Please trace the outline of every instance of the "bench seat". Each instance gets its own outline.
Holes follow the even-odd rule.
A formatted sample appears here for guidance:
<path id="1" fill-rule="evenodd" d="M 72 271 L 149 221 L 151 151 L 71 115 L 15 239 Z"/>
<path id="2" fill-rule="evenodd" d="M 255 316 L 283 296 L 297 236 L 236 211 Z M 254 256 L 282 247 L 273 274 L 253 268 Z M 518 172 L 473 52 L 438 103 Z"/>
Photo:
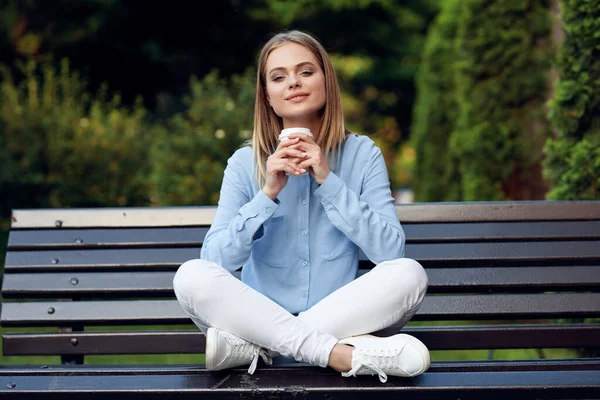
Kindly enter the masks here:
<path id="1" fill-rule="evenodd" d="M 229 398 L 268 396 L 334 398 L 378 395 L 382 397 L 433 398 L 505 398 L 510 395 L 532 398 L 600 398 L 600 201 L 530 201 L 526 202 L 420 203 L 395 206 L 407 236 L 406 256 L 420 261 L 429 276 L 429 290 L 421 308 L 404 331 L 421 339 L 432 350 L 487 350 L 490 356 L 500 349 L 538 349 L 540 356 L 546 356 L 545 349 L 570 349 L 573 358 L 524 360 L 434 361 L 429 371 L 414 379 L 391 378 L 384 386 L 374 377 L 342 378 L 333 371 L 280 359 L 275 367 L 260 366 L 252 377 L 242 369 L 209 373 L 198 362 L 187 365 L 85 365 L 86 356 L 133 354 L 203 354 L 206 342 L 173 297 L 172 278 L 179 264 L 196 257 L 214 216 L 216 207 L 119 208 L 14 210 L 2 284 L 3 354 L 24 356 L 59 355 L 64 365 L 1 366 L 0 371 L 0 394 L 22 399 L 35 393 L 37 398 L 100 398 L 114 392 L 126 397 Z M 359 274 L 366 273 L 374 265 L 361 253 Z"/>
<path id="2" fill-rule="evenodd" d="M 144 366 L 92 367 L 80 366 L 67 368 L 55 366 L 34 371 L 13 369 L 12 375 L 5 374 L 0 368 L 0 378 L 11 388 L 12 398 L 53 398 L 104 399 L 111 395 L 117 395 L 123 398 L 162 399 L 167 398 L 190 399 L 290 398 L 301 399 L 336 399 L 345 400 L 349 398 L 408 399 L 439 398 L 482 399 L 505 399 L 512 395 L 521 398 L 599 398 L 598 380 L 600 366 L 596 360 L 588 363 L 581 361 L 567 368 L 548 362 L 535 363 L 517 362 L 491 363 L 487 362 L 450 364 L 436 362 L 427 373 L 412 379 L 389 379 L 386 384 L 381 384 L 376 377 L 343 378 L 333 370 L 301 366 L 282 366 L 257 370 L 254 375 L 248 375 L 245 369 L 211 372 L 200 367 L 190 366 Z"/>

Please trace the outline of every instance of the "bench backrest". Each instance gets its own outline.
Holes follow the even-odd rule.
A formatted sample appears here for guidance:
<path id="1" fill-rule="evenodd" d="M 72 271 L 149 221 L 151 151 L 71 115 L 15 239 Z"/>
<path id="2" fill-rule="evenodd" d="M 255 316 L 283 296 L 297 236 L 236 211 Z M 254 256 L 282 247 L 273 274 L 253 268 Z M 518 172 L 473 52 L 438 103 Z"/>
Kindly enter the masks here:
<path id="1" fill-rule="evenodd" d="M 4 327 L 59 327 L 58 331 L 47 333 L 33 331 L 3 334 L 4 355 L 62 355 L 65 362 L 81 362 L 85 354 L 107 354 L 202 353 L 205 341 L 173 298 L 172 279 L 177 267 L 187 260 L 198 257 L 202 241 L 212 221 L 216 207 L 173 207 L 167 208 L 42 209 L 40 210 L 14 210 L 2 286 L 3 301 L 0 321 Z M 414 321 L 443 321 L 408 329 L 433 349 L 485 349 L 533 347 L 558 347 L 589 348 L 600 347 L 600 324 L 585 320 L 600 317 L 600 201 L 564 202 L 420 203 L 395 206 L 407 236 L 406 256 L 420 261 L 426 268 L 430 283 L 428 294 Z M 361 256 L 361 274 L 373 266 L 371 262 Z M 140 330 L 112 329 L 120 325 L 146 327 Z M 101 332 L 85 330 L 90 326 L 104 326 Z M 468 320 L 486 324 L 462 323 Z"/>

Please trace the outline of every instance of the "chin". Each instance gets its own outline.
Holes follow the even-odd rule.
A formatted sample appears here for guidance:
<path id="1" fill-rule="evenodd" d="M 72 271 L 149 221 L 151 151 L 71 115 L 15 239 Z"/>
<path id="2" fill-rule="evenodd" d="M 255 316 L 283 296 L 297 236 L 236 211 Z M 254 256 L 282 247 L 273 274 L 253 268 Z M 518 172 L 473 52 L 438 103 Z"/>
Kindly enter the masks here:
<path id="1" fill-rule="evenodd" d="M 307 108 L 292 110 L 287 110 L 280 113 L 276 111 L 277 115 L 284 119 L 293 120 L 319 118 L 322 113 L 323 108 L 313 107 L 305 107 Z"/>

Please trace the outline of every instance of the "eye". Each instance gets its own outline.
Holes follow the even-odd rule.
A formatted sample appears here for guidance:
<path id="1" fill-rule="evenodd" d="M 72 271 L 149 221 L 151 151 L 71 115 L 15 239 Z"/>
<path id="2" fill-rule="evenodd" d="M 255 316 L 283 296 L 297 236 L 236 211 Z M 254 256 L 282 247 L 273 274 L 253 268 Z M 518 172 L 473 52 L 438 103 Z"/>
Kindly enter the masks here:
<path id="1" fill-rule="evenodd" d="M 301 72 L 300 75 L 307 76 L 309 76 L 313 74 L 314 73 L 310 70 L 305 70 Z"/>
<path id="2" fill-rule="evenodd" d="M 279 75 L 272 77 L 272 81 L 277 82 L 281 81 L 282 79 L 283 81 L 283 76 Z"/>

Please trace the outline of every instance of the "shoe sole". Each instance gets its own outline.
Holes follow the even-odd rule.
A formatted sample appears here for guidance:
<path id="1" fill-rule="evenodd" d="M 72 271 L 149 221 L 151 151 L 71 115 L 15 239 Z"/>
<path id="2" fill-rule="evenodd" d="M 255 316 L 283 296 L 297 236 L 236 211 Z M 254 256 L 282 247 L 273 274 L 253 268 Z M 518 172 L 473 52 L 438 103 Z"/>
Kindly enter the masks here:
<path id="1" fill-rule="evenodd" d="M 216 328 L 208 328 L 206 337 L 205 354 L 205 368 L 208 370 L 215 370 L 216 366 L 214 364 L 214 356 L 215 352 L 214 345 L 217 341 L 219 330 Z"/>

